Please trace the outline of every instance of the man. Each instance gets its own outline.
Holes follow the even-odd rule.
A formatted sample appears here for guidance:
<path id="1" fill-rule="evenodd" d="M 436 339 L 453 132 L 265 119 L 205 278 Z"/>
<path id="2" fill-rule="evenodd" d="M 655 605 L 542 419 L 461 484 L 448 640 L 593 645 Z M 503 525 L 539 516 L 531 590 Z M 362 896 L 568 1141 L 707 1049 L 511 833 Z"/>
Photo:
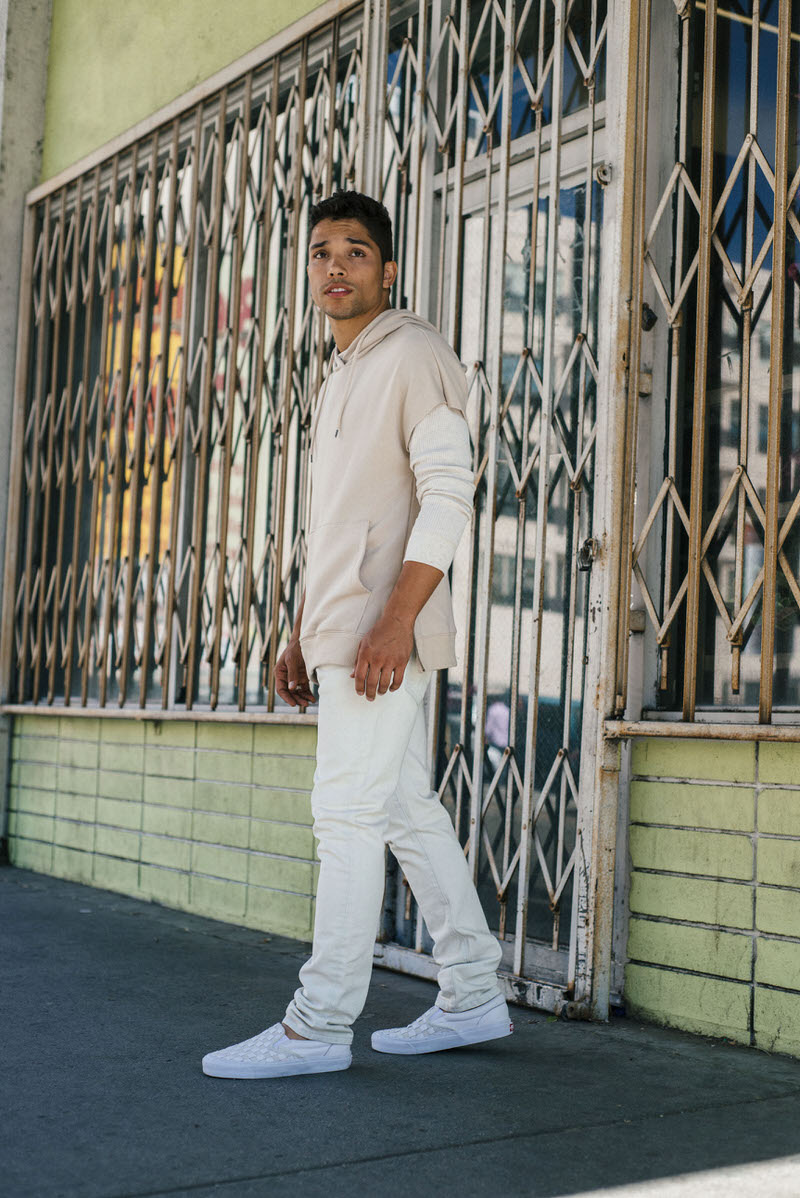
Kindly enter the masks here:
<path id="1" fill-rule="evenodd" d="M 347 1069 L 351 1062 L 352 1025 L 366 1002 L 384 886 L 384 847 L 388 842 L 412 888 L 434 942 L 440 991 L 435 1006 L 406 1027 L 373 1034 L 371 1047 L 383 1053 L 427 1053 L 501 1037 L 513 1030 L 496 975 L 501 951 L 487 924 L 451 821 L 429 784 L 424 699 L 433 670 L 455 665 L 455 634 L 447 571 L 471 509 L 473 483 L 464 373 L 456 356 L 435 328 L 412 313 L 391 309 L 390 294 L 396 275 L 390 218 L 382 204 L 357 192 L 340 192 L 311 209 L 308 270 L 312 299 L 329 319 L 336 345 L 310 430 L 312 485 L 306 589 L 288 646 L 277 663 L 276 690 L 287 703 L 304 708 L 313 701 L 311 679 L 319 688 L 318 746 L 312 803 L 320 864 L 312 956 L 300 972 L 300 985 L 282 1020 L 252 1038 L 203 1057 L 204 1073 L 222 1077 L 273 1077 Z"/>

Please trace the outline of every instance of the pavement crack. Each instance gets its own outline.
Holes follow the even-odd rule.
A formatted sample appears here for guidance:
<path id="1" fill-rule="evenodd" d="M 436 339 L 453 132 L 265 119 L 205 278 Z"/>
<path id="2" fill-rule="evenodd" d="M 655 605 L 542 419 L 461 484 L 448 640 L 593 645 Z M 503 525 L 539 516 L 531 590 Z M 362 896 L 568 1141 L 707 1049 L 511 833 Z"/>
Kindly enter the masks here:
<path id="1" fill-rule="evenodd" d="M 416 1157 L 427 1156 L 440 1152 L 477 1148 L 523 1140 L 583 1133 L 591 1130 L 640 1125 L 671 1117 L 701 1114 L 710 1110 L 751 1108 L 765 1103 L 795 1098 L 800 1100 L 800 1088 L 794 1088 L 783 1093 L 740 1101 L 720 1102 L 701 1104 L 672 1111 L 656 1112 L 633 1119 L 622 1117 L 526 1132 L 512 1132 L 501 1135 L 383 1153 L 330 1162 L 225 1178 L 219 1178 L 191 1184 L 145 1191 L 127 1191 L 109 1198 L 165 1198 L 169 1195 L 197 1193 L 217 1187 L 323 1173 L 328 1170 L 348 1168 Z"/>

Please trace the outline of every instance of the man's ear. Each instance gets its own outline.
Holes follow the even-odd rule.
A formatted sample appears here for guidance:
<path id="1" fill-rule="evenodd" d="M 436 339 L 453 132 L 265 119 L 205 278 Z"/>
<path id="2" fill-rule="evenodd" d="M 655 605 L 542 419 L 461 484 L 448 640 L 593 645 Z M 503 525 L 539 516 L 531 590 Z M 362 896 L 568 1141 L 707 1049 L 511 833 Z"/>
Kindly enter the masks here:
<path id="1" fill-rule="evenodd" d="M 384 289 L 390 289 L 396 280 L 398 271 L 398 267 L 396 261 L 389 261 L 384 264 L 383 271 L 383 285 Z"/>

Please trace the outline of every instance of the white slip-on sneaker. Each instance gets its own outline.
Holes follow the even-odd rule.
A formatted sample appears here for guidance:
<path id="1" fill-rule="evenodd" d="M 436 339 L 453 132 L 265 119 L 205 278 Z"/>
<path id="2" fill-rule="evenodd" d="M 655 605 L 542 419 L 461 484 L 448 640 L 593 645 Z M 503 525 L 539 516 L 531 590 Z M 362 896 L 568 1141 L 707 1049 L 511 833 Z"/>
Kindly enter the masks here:
<path id="1" fill-rule="evenodd" d="M 223 1049 L 206 1054 L 202 1059 L 203 1072 L 209 1076 L 240 1079 L 285 1077 L 295 1075 L 328 1072 L 348 1069 L 353 1058 L 349 1046 L 312 1040 L 297 1040 L 287 1037 L 281 1023 L 276 1023 L 254 1037 Z"/>
<path id="2" fill-rule="evenodd" d="M 479 1043 L 507 1036 L 514 1031 L 507 1005 L 501 994 L 480 1006 L 466 1011 L 447 1013 L 435 1005 L 406 1027 L 379 1030 L 373 1034 L 371 1040 L 372 1048 L 378 1052 L 407 1055 L 430 1053 Z"/>

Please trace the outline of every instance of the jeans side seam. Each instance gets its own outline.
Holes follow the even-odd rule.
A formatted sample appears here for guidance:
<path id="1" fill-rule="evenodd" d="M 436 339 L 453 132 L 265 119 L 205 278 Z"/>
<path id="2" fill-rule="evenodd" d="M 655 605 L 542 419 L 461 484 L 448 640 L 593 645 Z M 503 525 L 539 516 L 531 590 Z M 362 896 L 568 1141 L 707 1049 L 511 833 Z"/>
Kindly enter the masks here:
<path id="1" fill-rule="evenodd" d="M 346 928 L 349 924 L 352 908 L 352 887 L 348 884 L 353 874 L 354 856 L 354 848 L 352 837 L 347 837 L 343 840 L 347 849 L 346 870 L 343 878 L 346 897 L 346 901 L 341 921 Z M 353 787 L 359 786 L 363 787 L 368 770 L 368 764 L 372 757 L 375 743 L 378 732 L 378 721 L 374 720 L 372 725 L 369 742 L 363 758 L 365 765 L 353 781 Z M 347 942 L 345 937 L 340 937 L 340 983 L 346 967 Z M 313 946 L 312 948 L 312 963 L 313 961 Z"/>
<path id="2" fill-rule="evenodd" d="M 443 889 L 439 880 L 438 874 L 433 864 L 416 827 L 409 818 L 407 809 L 396 790 L 393 797 L 401 810 L 407 826 L 411 832 L 426 862 L 430 876 L 433 880 L 442 900 L 444 906 L 450 914 L 451 922 L 453 909 L 449 898 Z M 469 953 L 468 939 L 460 930 L 456 929 L 456 933 L 462 944 L 462 952 L 468 959 Z M 438 796 L 436 801 L 440 802 Z"/>

